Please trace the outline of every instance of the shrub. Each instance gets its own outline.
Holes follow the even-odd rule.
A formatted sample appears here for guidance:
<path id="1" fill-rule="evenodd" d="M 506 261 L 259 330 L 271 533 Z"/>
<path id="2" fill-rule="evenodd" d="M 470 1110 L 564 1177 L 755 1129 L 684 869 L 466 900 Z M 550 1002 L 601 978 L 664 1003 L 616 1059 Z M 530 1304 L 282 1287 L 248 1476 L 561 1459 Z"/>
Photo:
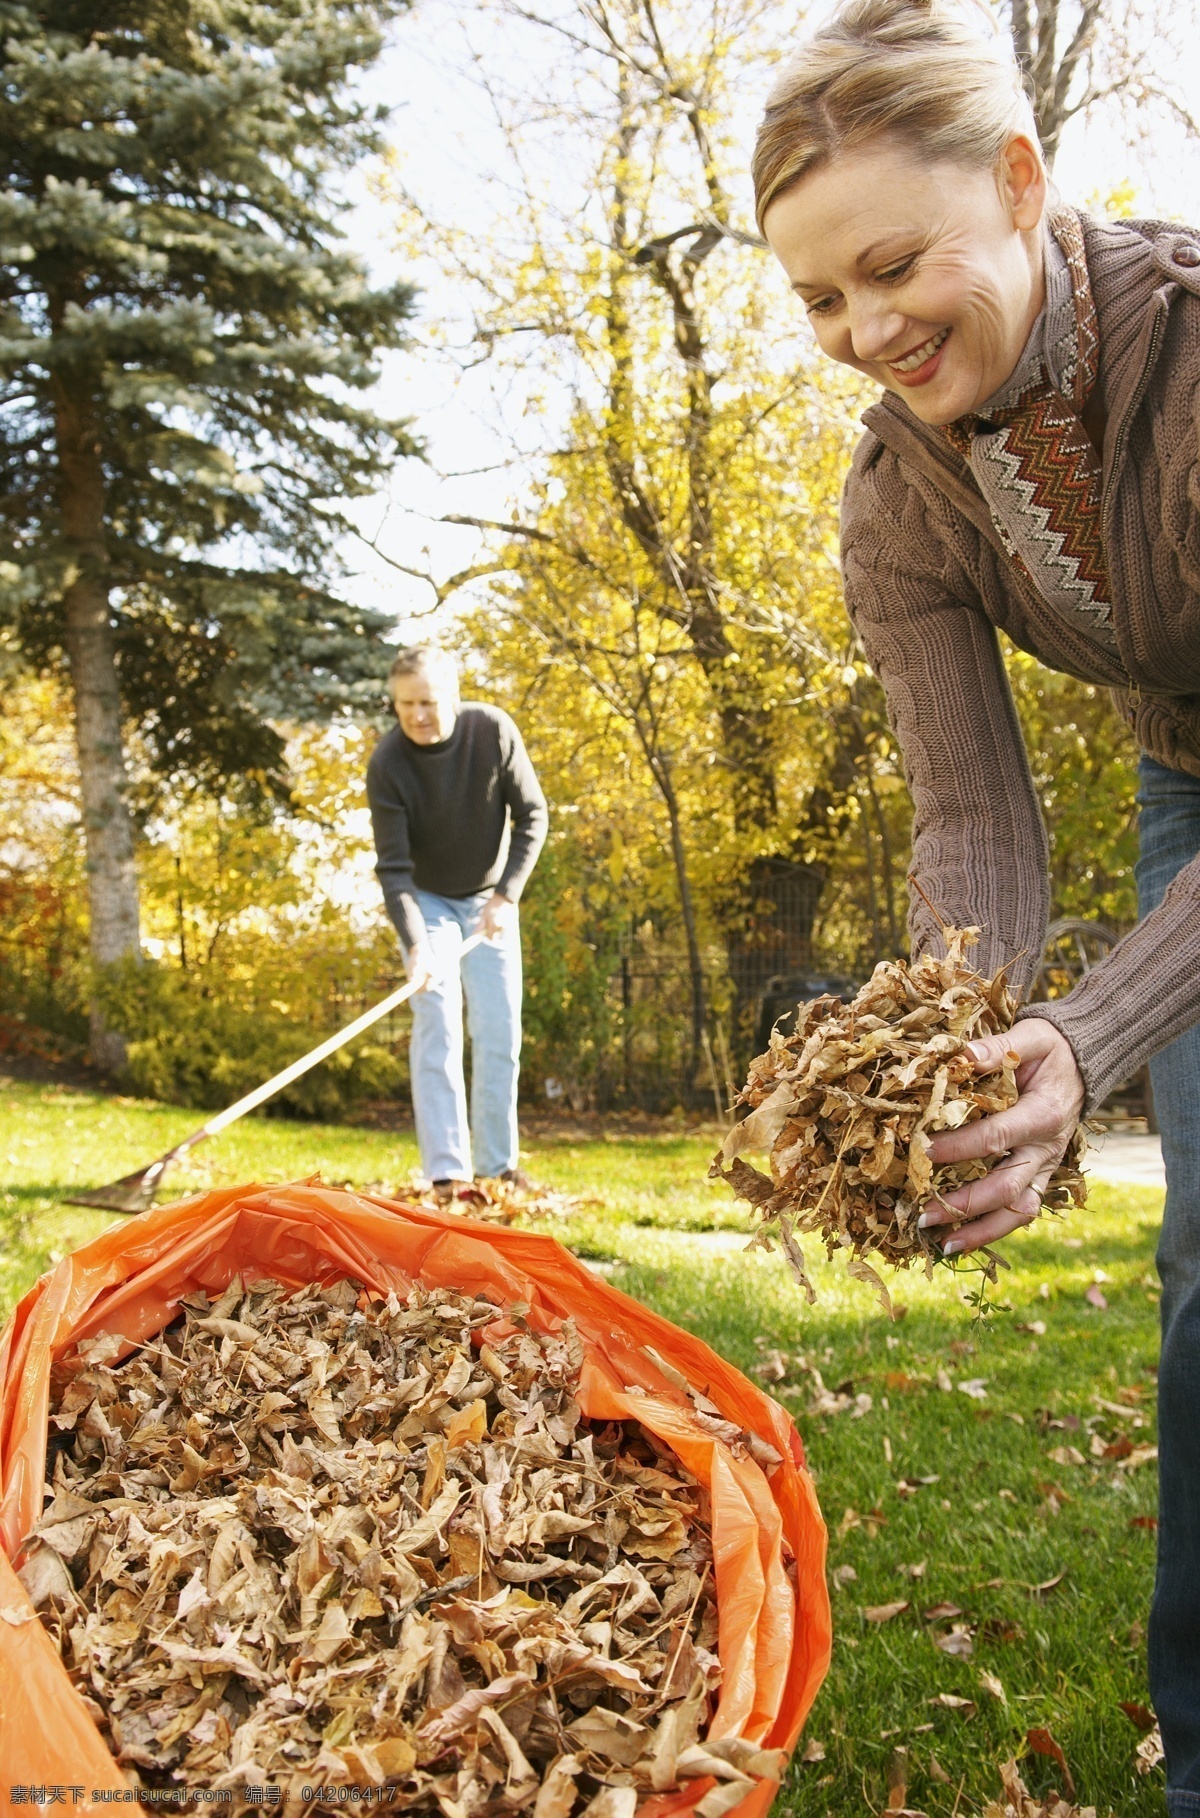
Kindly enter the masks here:
<path id="1" fill-rule="evenodd" d="M 315 1046 L 328 1031 L 216 995 L 209 980 L 203 986 L 179 970 L 148 962 L 115 967 L 98 983 L 97 992 L 111 1025 L 125 1035 L 128 1046 L 128 1084 L 142 1094 L 214 1110 L 232 1102 Z M 270 1102 L 278 1109 L 313 1118 L 334 1119 L 359 1100 L 395 1094 L 406 1075 L 401 1062 L 384 1046 L 364 1040 L 338 1052 L 283 1090 Z"/>

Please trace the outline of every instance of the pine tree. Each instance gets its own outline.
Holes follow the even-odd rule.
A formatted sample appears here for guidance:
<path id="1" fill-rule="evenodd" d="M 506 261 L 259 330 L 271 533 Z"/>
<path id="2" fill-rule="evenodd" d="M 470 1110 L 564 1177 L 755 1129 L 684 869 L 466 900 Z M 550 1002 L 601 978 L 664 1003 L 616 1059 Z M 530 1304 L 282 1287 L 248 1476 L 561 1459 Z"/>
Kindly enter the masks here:
<path id="1" fill-rule="evenodd" d="M 378 56 L 401 0 L 47 0 L 37 5 L 0 0 L 0 147 L 5 181 L 0 204 L 0 627 L 32 664 L 69 669 L 81 771 L 93 961 L 102 966 L 139 951 L 138 900 L 126 741 L 130 728 L 162 785 L 282 792 L 282 745 L 273 720 L 323 718 L 373 697 L 386 660 L 384 615 L 348 603 L 337 594 L 345 502 L 368 492 L 411 443 L 401 425 L 382 419 L 363 402 L 382 350 L 400 344 L 412 294 L 404 285 L 372 290 L 360 265 L 339 245 L 337 177 L 376 145 L 381 116 L 354 95 L 354 78 Z M 93 1059 L 110 1069 L 121 1063 L 121 1042 L 93 1015 Z"/>

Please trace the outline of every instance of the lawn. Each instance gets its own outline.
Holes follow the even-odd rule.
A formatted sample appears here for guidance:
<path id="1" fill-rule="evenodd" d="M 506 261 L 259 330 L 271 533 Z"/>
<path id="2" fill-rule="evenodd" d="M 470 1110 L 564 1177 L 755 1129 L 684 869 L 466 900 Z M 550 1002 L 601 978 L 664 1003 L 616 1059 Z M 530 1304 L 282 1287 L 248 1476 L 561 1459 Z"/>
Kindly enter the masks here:
<path id="1" fill-rule="evenodd" d="M 1138 1732 L 1119 1707 L 1146 1703 L 1143 1628 L 1153 1572 L 1154 1464 L 1139 1455 L 1153 1445 L 1157 1291 L 1152 1264 L 1160 1195 L 1147 1189 L 1095 1187 L 1088 1211 L 1038 1226 L 1006 1246 L 1014 1266 L 997 1291 L 1006 1307 L 979 1325 L 964 1298 L 979 1278 L 902 1279 L 893 1287 L 901 1317 L 889 1325 L 869 1293 L 829 1263 L 814 1268 L 819 1304 L 809 1309 L 775 1258 L 742 1254 L 742 1211 L 704 1175 L 713 1135 L 672 1131 L 588 1140 L 549 1137 L 529 1143 L 525 1165 L 534 1176 L 587 1202 L 549 1228 L 618 1283 L 763 1378 L 798 1421 L 829 1525 L 836 1636 L 832 1669 L 800 1746 L 817 1759 L 796 1764 L 775 1811 L 800 1818 L 883 1810 L 892 1751 L 908 1749 L 908 1803 L 936 1818 L 973 1812 L 1000 1788 L 995 1765 L 1042 1727 L 1064 1748 L 1082 1803 L 1129 1818 L 1162 1811 L 1161 1771 L 1143 1779 L 1133 1772 Z M 110 1223 L 110 1214 L 60 1205 L 65 1187 L 103 1182 L 147 1161 L 195 1127 L 196 1113 L 52 1086 L 0 1087 L 0 1304 L 6 1310 L 45 1266 Z M 217 1184 L 321 1174 L 330 1181 L 399 1186 L 416 1166 L 409 1135 L 255 1118 L 208 1144 L 169 1177 L 173 1195 Z M 1030 1754 L 1022 1771 L 1035 1790 L 1062 1781 L 1051 1760 Z M 908 1606 L 880 1623 L 862 1611 L 902 1602 Z"/>

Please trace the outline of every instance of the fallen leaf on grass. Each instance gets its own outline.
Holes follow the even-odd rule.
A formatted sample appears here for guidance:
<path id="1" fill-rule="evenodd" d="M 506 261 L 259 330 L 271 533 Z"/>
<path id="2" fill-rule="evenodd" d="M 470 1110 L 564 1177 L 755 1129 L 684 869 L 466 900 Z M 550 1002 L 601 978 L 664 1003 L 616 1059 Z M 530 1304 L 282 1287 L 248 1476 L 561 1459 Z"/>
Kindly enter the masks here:
<path id="1" fill-rule="evenodd" d="M 1157 1446 L 1135 1446 L 1128 1455 L 1118 1461 L 1117 1468 L 1122 1471 L 1130 1471 L 1138 1469 L 1141 1465 L 1158 1460 L 1158 1450 Z"/>
<path id="2" fill-rule="evenodd" d="M 972 1398 L 978 1400 L 986 1399 L 987 1394 L 986 1379 L 974 1378 L 957 1382 L 957 1387 L 959 1391 Z"/>
<path id="3" fill-rule="evenodd" d="M 1139 1743 L 1135 1752 L 1135 1764 L 1138 1775 L 1146 1776 L 1163 1764 L 1164 1754 L 1160 1730 L 1156 1723 L 1153 1730 Z"/>
<path id="4" fill-rule="evenodd" d="M 1052 1462 L 1061 1465 L 1082 1466 L 1087 1462 L 1084 1456 L 1076 1447 L 1069 1445 L 1058 1445 L 1048 1451 L 1047 1455 Z"/>
<path id="5" fill-rule="evenodd" d="M 842 1589 L 851 1583 L 856 1582 L 858 1575 L 853 1565 L 846 1563 L 833 1569 L 830 1575 L 835 1588 Z"/>
<path id="6" fill-rule="evenodd" d="M 951 1619 L 962 1615 L 962 1610 L 956 1605 L 950 1602 L 941 1602 L 924 1611 L 923 1618 L 926 1622 Z"/>
<path id="7" fill-rule="evenodd" d="M 1014 1330 L 1020 1332 L 1026 1332 L 1039 1337 L 1045 1335 L 1047 1329 L 1045 1321 L 1038 1319 L 1030 1321 L 1018 1323 L 1014 1326 Z"/>
<path id="8" fill-rule="evenodd" d="M 927 1560 L 922 1560 L 909 1564 L 902 1564 L 897 1567 L 898 1573 L 913 1580 L 922 1579 L 925 1575 L 927 1567 Z"/>
<path id="9" fill-rule="evenodd" d="M 969 1658 L 975 1649 L 970 1629 L 964 1624 L 954 1623 L 949 1631 L 943 1634 L 933 1636 L 934 1645 L 941 1651 L 952 1657 Z"/>
<path id="10" fill-rule="evenodd" d="M 972 1700 L 962 1696 L 948 1692 L 943 1692 L 929 1698 L 928 1703 L 949 1710 L 958 1712 L 966 1720 L 972 1719 L 977 1713 L 977 1704 Z"/>
<path id="11" fill-rule="evenodd" d="M 942 1767 L 935 1755 L 931 1754 L 929 1758 L 929 1775 L 937 1783 L 943 1785 L 949 1785 L 953 1784 L 952 1776 Z"/>
<path id="12" fill-rule="evenodd" d="M 981 1670 L 980 1675 L 980 1682 L 983 1688 L 991 1696 L 1003 1704 L 1007 1706 L 1007 1696 L 1002 1683 L 997 1676 L 986 1670 Z"/>
<path id="13" fill-rule="evenodd" d="M 940 1481 L 940 1477 L 937 1473 L 920 1477 L 906 1477 L 899 1480 L 896 1485 L 897 1494 L 904 1498 L 915 1496 L 921 1488 L 932 1486 Z"/>
<path id="14" fill-rule="evenodd" d="M 1085 1293 L 1085 1300 L 1096 1309 L 1103 1311 L 1108 1309 L 1108 1301 L 1099 1286 L 1092 1284 L 1087 1289 Z"/>
<path id="15" fill-rule="evenodd" d="M 826 1759 L 826 1748 L 823 1742 L 813 1737 L 807 1743 L 799 1758 L 802 1763 L 809 1764 L 820 1763 Z"/>
<path id="16" fill-rule="evenodd" d="M 1039 1599 L 1043 1599 L 1056 1589 L 1065 1580 L 1067 1573 L 1065 1569 L 1049 1579 L 1028 1587 L 1029 1595 Z"/>
<path id="17" fill-rule="evenodd" d="M 1019 1623 L 1011 1619 L 993 1616 L 985 1619 L 979 1630 L 980 1638 L 985 1641 L 1000 1643 L 1012 1643 L 1023 1639 L 1024 1632 Z"/>
<path id="18" fill-rule="evenodd" d="M 1144 1705 L 1134 1702 L 1123 1702 L 1118 1706 L 1137 1729 L 1145 1733 L 1154 1729 L 1156 1724 L 1155 1714 Z"/>
<path id="19" fill-rule="evenodd" d="M 899 1600 L 875 1606 L 870 1606 L 862 1609 L 862 1615 L 869 1622 L 880 1624 L 890 1621 L 910 1607 L 909 1600 Z"/>
<path id="20" fill-rule="evenodd" d="M 1063 1749 L 1047 1728 L 1035 1727 L 1026 1732 L 1026 1742 L 1031 1751 L 1054 1760 L 1062 1773 L 1068 1795 L 1073 1799 L 1075 1794 L 1074 1782 Z"/>
<path id="21" fill-rule="evenodd" d="M 1133 1443 L 1126 1434 L 1121 1434 L 1116 1441 L 1106 1442 L 1100 1433 L 1092 1433 L 1089 1450 L 1094 1458 L 1105 1460 L 1118 1460 L 1130 1456 L 1134 1449 Z"/>
<path id="22" fill-rule="evenodd" d="M 1096 1818 L 1095 1807 L 1079 1808 L 1063 1799 L 1056 1791 L 1051 1791 L 1044 1800 L 1035 1799 L 1023 1782 L 1014 1759 L 1010 1759 L 1001 1765 L 1000 1772 L 1004 1793 L 1004 1802 L 989 1801 L 983 1808 L 982 1818 Z"/>
<path id="23" fill-rule="evenodd" d="M 888 1798 L 885 1811 L 892 1818 L 925 1818 L 925 1814 L 916 1811 L 908 1807 L 907 1800 L 908 1755 L 906 1748 L 898 1747 L 893 1752 L 888 1768 Z"/>
<path id="24" fill-rule="evenodd" d="M 1128 1525 L 1132 1528 L 1150 1531 L 1156 1531 L 1158 1527 L 1158 1521 L 1156 1517 L 1145 1515 L 1131 1517 Z"/>

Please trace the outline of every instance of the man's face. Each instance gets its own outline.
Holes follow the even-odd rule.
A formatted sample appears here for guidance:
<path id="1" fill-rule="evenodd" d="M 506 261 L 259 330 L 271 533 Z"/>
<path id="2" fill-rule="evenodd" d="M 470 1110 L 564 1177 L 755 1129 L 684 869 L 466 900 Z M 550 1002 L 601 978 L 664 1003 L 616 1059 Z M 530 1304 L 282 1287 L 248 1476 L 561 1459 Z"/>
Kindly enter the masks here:
<path id="1" fill-rule="evenodd" d="M 433 670 L 423 669 L 391 678 L 392 696 L 401 728 L 407 738 L 418 745 L 431 745 L 442 742 L 450 736 L 456 723 L 458 707 L 458 692 L 456 680 L 449 668 Z"/>

